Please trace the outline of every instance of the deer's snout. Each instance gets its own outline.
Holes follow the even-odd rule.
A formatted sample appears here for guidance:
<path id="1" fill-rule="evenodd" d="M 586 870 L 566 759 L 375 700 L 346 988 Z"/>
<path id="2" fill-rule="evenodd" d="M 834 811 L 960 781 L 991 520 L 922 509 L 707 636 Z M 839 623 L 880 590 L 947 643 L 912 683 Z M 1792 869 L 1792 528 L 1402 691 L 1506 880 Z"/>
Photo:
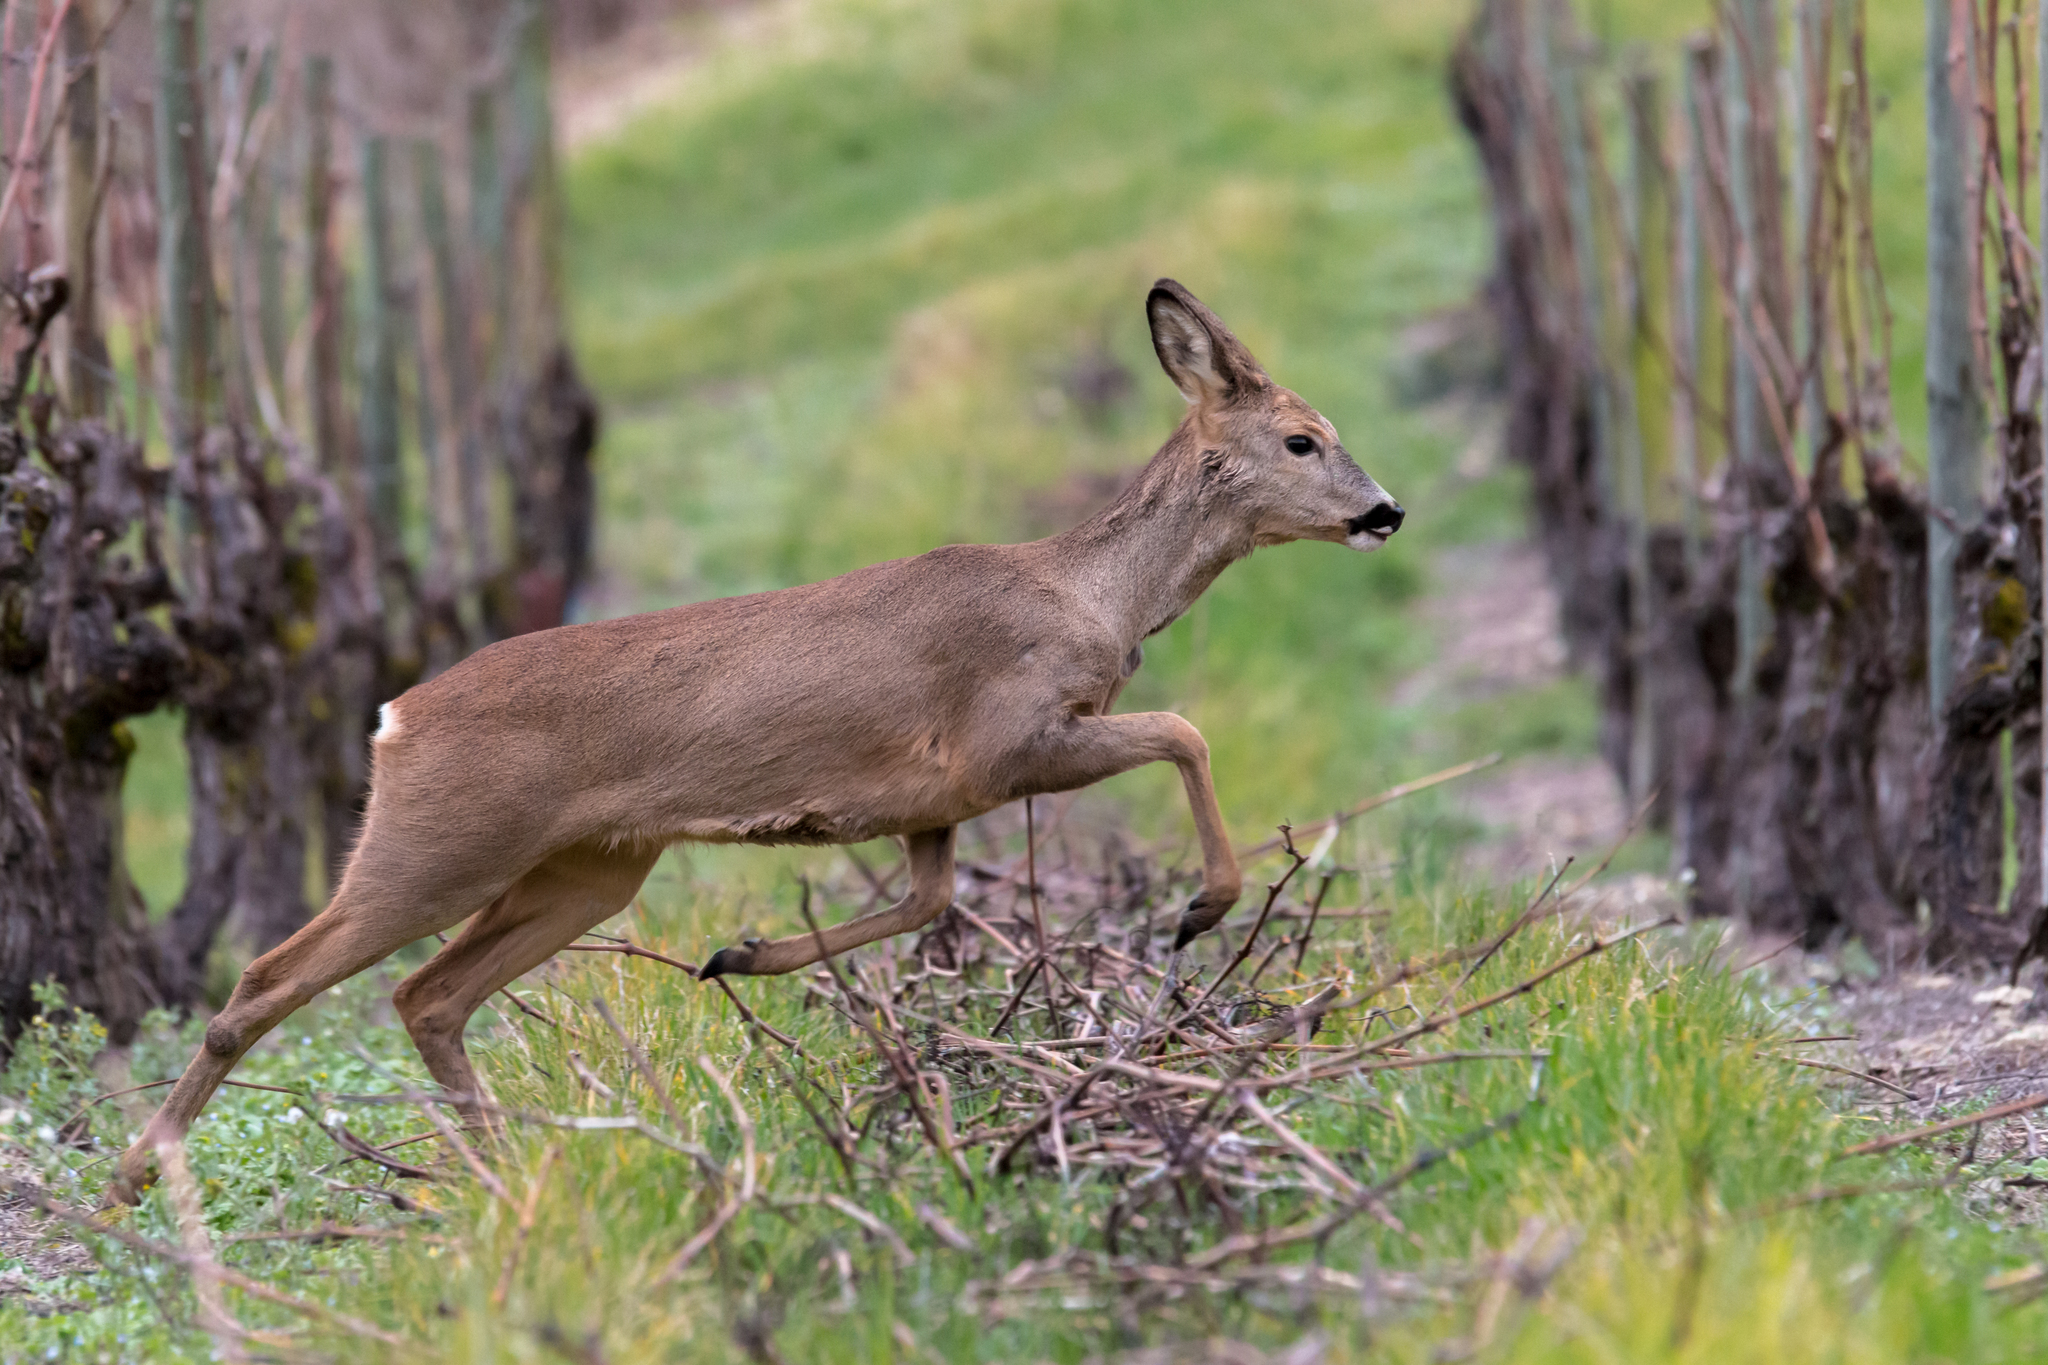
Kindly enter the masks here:
<path id="1" fill-rule="evenodd" d="M 1405 518 L 1405 512 L 1398 503 L 1389 502 L 1375 507 L 1366 513 L 1351 520 L 1347 529 L 1354 534 L 1365 531 L 1382 536 L 1389 536 L 1399 529 Z"/>
<path id="2" fill-rule="evenodd" d="M 1349 520 L 1346 524 L 1348 542 L 1354 549 L 1374 549 L 1399 529 L 1405 520 L 1405 511 L 1398 503 L 1388 500 Z"/>

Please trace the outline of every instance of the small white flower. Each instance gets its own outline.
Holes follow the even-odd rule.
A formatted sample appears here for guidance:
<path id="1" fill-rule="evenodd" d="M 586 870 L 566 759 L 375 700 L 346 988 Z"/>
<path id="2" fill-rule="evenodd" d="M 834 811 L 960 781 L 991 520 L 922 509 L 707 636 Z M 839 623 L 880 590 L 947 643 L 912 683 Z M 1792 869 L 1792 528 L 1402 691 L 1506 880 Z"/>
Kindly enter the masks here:
<path id="1" fill-rule="evenodd" d="M 301 1119 L 305 1117 L 304 1111 L 295 1105 L 290 1107 L 282 1117 L 282 1122 L 289 1124 L 295 1124 Z"/>
<path id="2" fill-rule="evenodd" d="M 53 1126 L 45 1124 L 37 1128 L 36 1135 L 39 1140 L 47 1144 L 54 1143 L 56 1139 L 56 1131 Z"/>
<path id="3" fill-rule="evenodd" d="M 329 1127 L 341 1126 L 345 1121 L 347 1116 L 344 1112 L 334 1108 L 328 1108 L 323 1115 L 322 1122 Z"/>

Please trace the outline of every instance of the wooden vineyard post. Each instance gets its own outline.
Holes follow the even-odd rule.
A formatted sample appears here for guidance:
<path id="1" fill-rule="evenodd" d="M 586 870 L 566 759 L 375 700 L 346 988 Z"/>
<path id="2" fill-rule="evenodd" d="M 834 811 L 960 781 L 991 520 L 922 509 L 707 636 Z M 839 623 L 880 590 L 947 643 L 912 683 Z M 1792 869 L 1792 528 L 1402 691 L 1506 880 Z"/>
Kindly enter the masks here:
<path id="1" fill-rule="evenodd" d="M 508 351 L 524 382 L 544 365 L 561 342 L 560 229 L 549 80 L 550 36 L 546 6 L 542 0 L 513 0 L 510 17 L 515 32 L 511 72 L 511 105 L 515 166 L 509 220 L 512 231 Z"/>
<path id="2" fill-rule="evenodd" d="M 1667 462 L 1650 458 L 1652 448 L 1660 452 L 1670 427 L 1660 400 L 1645 412 L 1645 393 L 1661 396 L 1663 388 L 1655 382 L 1653 339 L 1663 327 L 1662 304 L 1668 296 L 1668 205 L 1664 164 L 1661 92 L 1654 73 L 1640 69 L 1629 74 L 1624 87 L 1629 110 L 1631 215 L 1627 353 L 1617 383 L 1625 424 L 1620 448 L 1629 589 L 1632 722 L 1627 777 L 1628 798 L 1637 804 L 1647 799 L 1658 781 L 1657 718 L 1651 661 L 1653 614 L 1650 543 L 1652 511 L 1650 466 L 1663 470 Z"/>
<path id="3" fill-rule="evenodd" d="M 310 347 L 307 407 L 310 413 L 314 449 L 320 470 L 341 484 L 345 497 L 353 495 L 342 415 L 341 345 L 343 330 L 340 272 L 335 245 L 332 146 L 334 114 L 333 60 L 322 53 L 308 57 L 304 67 L 306 138 L 304 198 Z"/>
<path id="4" fill-rule="evenodd" d="M 1825 321 L 1821 314 L 1825 285 L 1819 257 L 1821 204 L 1818 137 L 1824 123 L 1827 87 L 1826 38 L 1831 19 L 1832 0 L 1796 0 L 1793 25 L 1794 51 L 1790 71 L 1794 210 L 1797 250 L 1795 257 L 1797 352 L 1793 359 L 1807 369 L 1799 396 L 1801 464 L 1810 475 L 1824 436 L 1826 405 L 1818 348 Z"/>
<path id="5" fill-rule="evenodd" d="M 1738 549 L 1737 630 L 1734 693 L 1744 706 L 1752 696 L 1765 627 L 1761 545 L 1758 529 L 1760 468 L 1768 440 L 1764 395 L 1754 347 L 1744 341 L 1754 333 L 1754 319 L 1761 305 L 1759 250 L 1763 239 L 1762 206 L 1758 203 L 1753 75 L 1761 56 L 1757 49 L 1772 18 L 1767 0 L 1736 0 L 1729 10 L 1734 24 L 1723 70 L 1726 106 L 1728 178 L 1735 238 L 1731 367 L 1733 371 L 1730 457 L 1743 525 Z"/>
<path id="6" fill-rule="evenodd" d="M 2042 564 L 2041 592 L 2043 645 L 2041 652 L 2042 677 L 2040 694 L 2042 751 L 2038 756 L 2041 782 L 2039 802 L 2042 826 L 2034 832 L 2039 840 L 2036 921 L 2032 936 L 2036 939 L 2048 931 L 2048 488 L 2044 488 L 2040 500 L 2043 522 L 2041 530 Z M 2036 187 L 2039 197 L 2036 241 L 2048 240 L 2048 13 L 2037 14 L 2036 93 L 2037 102 Z M 2048 361 L 2048 251 L 2040 253 L 2042 307 L 2040 316 L 2042 356 Z M 2048 450 L 2044 450 L 2043 467 L 2048 470 Z"/>
<path id="7" fill-rule="evenodd" d="M 197 463 L 212 394 L 216 307 L 208 245 L 209 169 L 203 98 L 202 7 L 199 0 L 154 0 L 157 64 L 156 152 L 159 267 L 163 293 L 162 330 L 168 375 L 165 424 L 178 460 L 189 467 Z"/>
<path id="8" fill-rule="evenodd" d="M 580 381 L 566 338 L 561 291 L 561 212 L 550 91 L 551 44 L 547 5 L 541 0 L 513 0 L 509 10 L 511 174 L 507 179 L 507 311 L 500 350 L 505 374 L 498 386 L 498 401 L 512 495 L 511 567 L 500 628 L 513 633 L 553 627 L 568 619 L 588 564 L 594 497 L 589 459 L 597 437 L 596 401 Z"/>
<path id="9" fill-rule="evenodd" d="M 481 336 L 487 361 L 484 371 L 495 379 L 506 310 L 504 295 L 507 274 L 504 258 L 506 210 L 499 128 L 499 92 L 495 85 L 484 83 L 470 93 L 466 108 L 468 231 L 473 250 L 476 295 L 482 319 Z"/>
<path id="10" fill-rule="evenodd" d="M 1704 222 L 1707 179 L 1703 101 L 1711 98 L 1715 87 L 1712 44 L 1704 39 L 1688 46 L 1684 70 L 1686 156 L 1678 183 L 1674 326 L 1675 353 L 1684 381 L 1675 386 L 1674 460 L 1682 498 L 1684 552 L 1688 583 L 1696 581 L 1701 567 L 1703 539 L 1699 495 L 1702 461 L 1702 399 L 1705 391 L 1707 319 L 1711 312 L 1705 294 L 1707 275 Z"/>
<path id="11" fill-rule="evenodd" d="M 1973 145 L 1974 81 L 1969 0 L 1927 0 L 1928 299 L 1925 368 L 1928 408 L 1928 684 L 1935 724 L 1940 728 L 1952 680 L 1958 531 L 1974 523 L 1979 505 L 1984 424 L 1979 375 L 1971 331 L 1975 231 L 1970 207 L 1969 166 Z"/>
<path id="12" fill-rule="evenodd" d="M 96 241 L 101 182 L 100 103 L 97 57 L 94 48 L 97 27 L 93 0 L 74 0 L 62 21 L 67 89 L 63 112 L 64 260 L 70 296 L 64 315 L 68 339 L 63 370 L 71 411 L 77 418 L 103 417 L 111 365 L 100 317 Z"/>
<path id="13" fill-rule="evenodd" d="M 470 257 L 468 331 L 459 338 L 474 379 L 468 423 L 469 441 L 464 447 L 464 516 L 469 532 L 469 582 L 478 599 L 486 629 L 505 614 L 501 606 L 487 601 L 503 568 L 502 538 L 498 522 L 502 496 L 503 440 L 491 439 L 487 448 L 500 453 L 486 459 L 486 391 L 496 401 L 505 384 L 505 331 L 506 325 L 505 208 L 498 122 L 497 90 L 487 83 L 470 92 L 466 112 L 467 211 Z"/>
<path id="14" fill-rule="evenodd" d="M 244 213 L 245 239 L 250 243 L 255 297 L 256 342 L 261 355 L 259 381 L 274 407 L 276 430 L 283 431 L 285 416 L 281 397 L 285 387 L 289 326 L 287 319 L 285 273 L 286 243 L 279 222 L 279 174 L 268 162 L 252 169 Z M 279 57 L 275 46 L 266 51 L 260 79 L 268 100 L 278 101 L 273 118 L 285 115 L 277 78 Z M 273 136 L 270 145 L 281 145 L 283 138 Z"/>
<path id="15" fill-rule="evenodd" d="M 1565 0 L 1544 6 L 1533 29 L 1539 48 L 1538 66 L 1550 86 L 1566 181 L 1566 203 L 1580 306 L 1577 324 L 1581 334 L 1581 361 L 1590 391 L 1595 485 L 1604 510 L 1611 515 L 1614 507 L 1612 392 L 1606 376 L 1601 346 L 1605 305 L 1598 251 L 1582 97 L 1578 77 L 1579 53 L 1570 50 L 1574 29 Z"/>
<path id="16" fill-rule="evenodd" d="M 449 560 L 448 577 L 463 609 L 469 606 L 470 591 L 484 576 L 481 521 L 483 512 L 471 327 L 451 230 L 440 146 L 426 137 L 414 142 L 415 197 L 429 288 L 422 289 L 423 302 L 431 299 L 436 336 L 421 335 L 423 378 L 431 371 L 444 416 L 439 444 L 440 467 L 434 482 L 435 526 Z M 433 351 L 438 349 L 439 365 L 433 364 Z"/>
<path id="17" fill-rule="evenodd" d="M 285 343 L 282 286 L 282 244 L 276 223 L 274 185 L 262 155 L 270 142 L 277 55 L 275 46 L 265 48 L 255 62 L 248 93 L 230 113 L 230 133 L 243 144 L 232 155 L 242 166 L 233 184 L 229 220 L 233 244 L 224 270 L 229 290 L 230 310 L 226 350 L 236 382 L 239 420 L 246 421 L 250 404 L 273 435 L 287 430 L 280 398 Z M 247 64 L 238 60 L 225 74 L 238 74 Z"/>
<path id="18" fill-rule="evenodd" d="M 363 205 L 363 319 L 359 350 L 360 411 L 359 438 L 367 504 L 380 570 L 403 558 L 404 506 L 400 451 L 397 308 L 388 171 L 388 141 L 374 134 L 362 142 L 360 164 Z"/>
<path id="19" fill-rule="evenodd" d="M 346 593 L 363 622 L 377 622 L 383 615 L 377 562 L 370 535 L 362 480 L 344 409 L 342 352 L 346 306 L 337 247 L 333 135 L 335 119 L 334 64 L 331 56 L 310 54 L 304 66 L 306 140 L 304 194 L 309 343 L 308 408 L 319 470 L 336 488 L 340 516 L 349 533 Z M 367 783 L 367 715 L 376 686 L 375 648 L 358 641 L 338 654 L 323 699 L 325 714 L 313 742 L 319 774 L 323 857 L 330 887 L 338 881 L 358 823 L 357 802 Z"/>

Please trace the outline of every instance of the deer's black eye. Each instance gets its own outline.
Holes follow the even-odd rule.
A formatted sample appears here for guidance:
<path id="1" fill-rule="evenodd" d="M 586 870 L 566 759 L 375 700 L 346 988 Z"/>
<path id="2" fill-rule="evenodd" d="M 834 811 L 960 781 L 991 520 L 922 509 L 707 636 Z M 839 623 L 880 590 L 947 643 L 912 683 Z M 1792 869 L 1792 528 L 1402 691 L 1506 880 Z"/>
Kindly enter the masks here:
<path id="1" fill-rule="evenodd" d="M 1315 444 L 1311 438 L 1301 435 L 1287 437 L 1283 444 L 1289 452 L 1298 456 L 1305 456 L 1314 452 Z"/>

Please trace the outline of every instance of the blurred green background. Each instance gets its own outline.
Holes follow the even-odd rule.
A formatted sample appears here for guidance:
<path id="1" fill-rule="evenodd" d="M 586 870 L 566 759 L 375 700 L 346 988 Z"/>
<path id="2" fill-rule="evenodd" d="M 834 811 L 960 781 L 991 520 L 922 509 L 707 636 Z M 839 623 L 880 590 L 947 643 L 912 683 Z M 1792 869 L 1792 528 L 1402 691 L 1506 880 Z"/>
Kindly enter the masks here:
<path id="1" fill-rule="evenodd" d="M 1323 814 L 1398 781 L 1491 749 L 1590 753 L 1596 724 L 1590 695 L 1577 683 L 1451 708 L 1429 696 L 1395 707 L 1389 693 L 1436 648 L 1426 593 L 1457 548 L 1521 534 L 1521 484 L 1514 471 L 1459 459 L 1480 433 L 1468 411 L 1402 407 L 1390 382 L 1407 322 L 1471 298 L 1492 254 L 1481 184 L 1446 94 L 1445 60 L 1471 8 L 1464 0 L 1313 0 L 1256 5 L 1208 0 L 821 0 L 699 15 L 698 55 L 665 101 L 569 156 L 569 267 L 578 353 L 605 406 L 598 541 L 602 580 L 584 611 L 606 615 L 805 581 L 950 542 L 1027 539 L 1065 528 L 1108 499 L 1107 474 L 1141 465 L 1176 423 L 1183 404 L 1152 360 L 1141 311 L 1153 277 L 1175 275 L 1210 303 L 1284 382 L 1327 413 L 1362 464 L 1410 509 L 1406 529 L 1370 558 L 1319 543 L 1267 550 L 1229 571 L 1190 614 L 1152 642 L 1122 707 L 1180 709 L 1209 737 L 1225 814 L 1243 837 Z M 1917 447 L 1921 138 L 1918 6 L 1871 7 L 1885 257 L 1894 287 L 1899 411 Z M 131 858 L 147 898 L 161 910 L 182 884 L 182 760 L 173 716 L 145 720 L 129 793 Z M 1613 64 L 1642 53 L 1667 70 L 1707 4 L 1601 0 L 1580 13 Z M 1163 768 L 1118 778 L 1103 789 L 1144 834 L 1186 832 L 1173 774 Z"/>

